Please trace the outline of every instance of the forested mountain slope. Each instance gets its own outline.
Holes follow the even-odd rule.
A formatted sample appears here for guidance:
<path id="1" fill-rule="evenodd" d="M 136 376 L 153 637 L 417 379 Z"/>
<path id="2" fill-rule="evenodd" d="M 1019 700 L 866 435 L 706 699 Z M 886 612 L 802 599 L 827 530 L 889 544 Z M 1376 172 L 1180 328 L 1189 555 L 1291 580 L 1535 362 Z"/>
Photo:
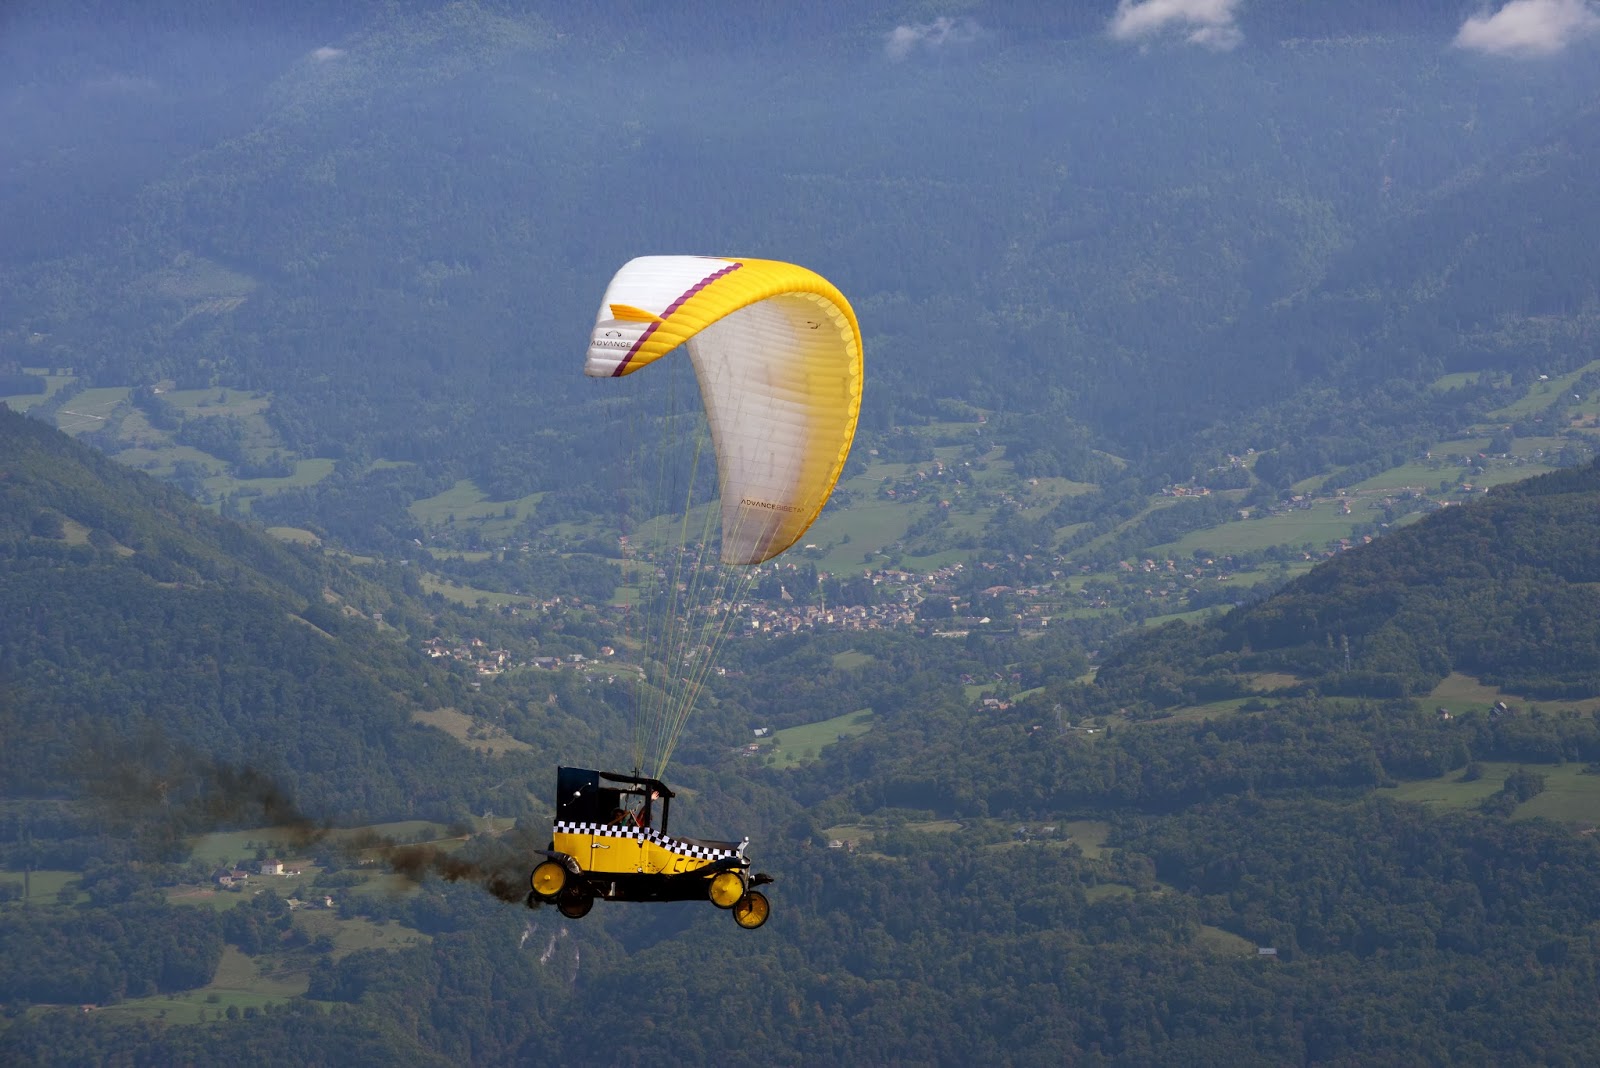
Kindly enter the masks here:
<path id="1" fill-rule="evenodd" d="M 405 599 L 307 550 L 292 548 L 199 508 L 174 488 L 128 470 L 34 420 L 0 410 L 0 693 L 0 728 L 5 734 L 0 777 L 10 798 L 72 796 L 107 760 L 166 760 L 176 749 L 255 766 L 297 788 L 320 818 L 349 821 L 414 812 L 441 815 L 472 810 L 483 771 L 468 750 L 438 731 L 410 723 L 413 711 L 472 701 L 462 682 L 427 665 L 372 615 L 425 625 L 426 615 Z"/>
<path id="2" fill-rule="evenodd" d="M 845 635 L 816 650 L 796 641 L 747 658 L 740 691 L 812 704 L 869 702 L 882 709 L 872 729 L 789 772 L 703 745 L 684 813 L 701 824 L 749 830 L 775 883 L 775 919 L 759 933 L 741 932 L 709 906 L 603 906 L 578 923 L 493 900 L 475 888 L 430 884 L 411 894 L 355 893 L 366 873 L 332 871 L 336 911 L 293 910 L 271 891 L 206 904 L 173 897 L 157 865 L 104 865 L 125 845 L 85 836 L 88 898 L 0 909 L 0 950 L 28 962 L 54 937 L 51 969 L 11 967 L 0 1053 L 15 1063 L 193 1060 L 246 1051 L 357 1062 L 374 1051 L 422 1064 L 442 1057 L 490 1064 L 605 1056 L 620 1063 L 760 1057 L 774 1063 L 857 1063 L 863 1056 L 1117 1063 L 1302 1062 L 1590 1059 L 1600 846 L 1571 827 L 1506 819 L 1544 786 L 1541 771 L 1480 768 L 1482 809 L 1441 811 L 1384 797 L 1394 782 L 1453 774 L 1471 761 L 1600 759 L 1594 716 L 1442 720 L 1410 704 L 1270 698 L 1258 712 L 1075 733 L 1035 700 L 975 711 L 952 671 L 1009 655 L 993 638 L 877 640 L 852 653 Z M 171 532 L 154 514 L 162 506 L 200 532 L 221 526 L 144 477 L 119 472 L 49 430 L 5 416 L 7 590 L 22 588 L 49 613 L 20 633 L 60 695 L 110 694 L 97 709 L 113 718 L 173 679 L 173 716 L 204 747 L 257 746 L 298 795 L 359 810 L 466 793 L 480 765 L 455 762 L 389 710 L 426 702 L 439 677 L 423 687 L 357 618 L 330 638 L 306 625 L 307 603 L 288 591 L 323 564 L 290 551 L 260 547 L 272 574 L 234 590 L 210 575 L 202 534 Z M 1566 544 L 1562 573 L 1582 577 L 1586 550 L 1564 539 L 1594 500 L 1597 471 L 1564 473 L 1415 527 L 1420 557 L 1464 521 L 1485 574 L 1503 565 L 1492 530 L 1515 529 L 1529 565 Z M 229 696 L 259 676 L 286 692 L 277 725 L 231 714 Z M 295 707 L 315 708 L 317 737 L 358 752 L 329 763 L 296 748 L 311 735 Z M 27 714 L 44 708 L 37 676 L 8 663 L 6 682 Z M 598 1037 L 569 1021 L 603 1017 L 624 1000 L 640 1024 Z M 24 752 L 46 759 L 38 718 L 5 724 Z M 1330 564 L 1313 575 L 1336 606 L 1345 588 Z M 529 817 L 512 841 L 538 847 L 549 824 Z M 96 1013 L 38 1006 L 37 1001 L 105 1001 Z M 95 515 L 130 539 L 92 544 Z M 291 677 L 256 641 L 299 657 Z M 212 689 L 191 686 L 183 662 L 211 671 Z M 372 932 L 387 927 L 405 940 L 372 949 Z M 115 641 L 88 614 L 127 622 Z M 172 644 L 193 648 L 176 668 L 160 658 Z M 229 657 L 209 659 L 211 638 L 231 640 Z M 203 1022 L 162 1021 L 182 1003 Z M 40 854 L 26 839 L 9 843 L 10 855 Z M 7 781 L 33 783 L 19 761 Z M 64 940 L 87 923 L 94 939 Z"/>
<path id="3" fill-rule="evenodd" d="M 1600 690 L 1600 464 L 1494 488 L 1465 506 L 1449 507 L 1367 545 L 1337 556 L 1259 604 L 1237 610 L 1216 621 L 1170 626 L 1135 641 L 1101 668 L 1095 686 L 1111 699 L 1141 701 L 1160 706 L 1187 703 L 1200 694 L 1233 696 L 1249 692 L 1253 672 L 1285 672 L 1326 693 L 1400 697 L 1427 693 L 1450 672 L 1465 673 L 1512 692 L 1540 698 L 1590 698 Z"/>

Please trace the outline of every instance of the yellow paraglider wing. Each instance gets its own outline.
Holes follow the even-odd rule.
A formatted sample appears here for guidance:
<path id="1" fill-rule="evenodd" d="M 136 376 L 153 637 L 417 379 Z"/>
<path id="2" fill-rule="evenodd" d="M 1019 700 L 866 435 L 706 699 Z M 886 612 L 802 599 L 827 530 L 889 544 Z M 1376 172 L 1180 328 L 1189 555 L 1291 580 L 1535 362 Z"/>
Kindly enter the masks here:
<path id="1" fill-rule="evenodd" d="M 681 345 L 686 347 L 695 370 L 717 459 L 722 515 L 722 562 L 733 564 L 758 564 L 791 546 L 819 515 L 842 471 L 856 429 L 863 385 L 862 341 L 856 317 L 842 294 L 826 279 L 802 267 L 780 261 L 680 256 L 636 258 L 623 266 L 607 288 L 591 340 L 585 374 L 612 378 L 639 371 Z"/>

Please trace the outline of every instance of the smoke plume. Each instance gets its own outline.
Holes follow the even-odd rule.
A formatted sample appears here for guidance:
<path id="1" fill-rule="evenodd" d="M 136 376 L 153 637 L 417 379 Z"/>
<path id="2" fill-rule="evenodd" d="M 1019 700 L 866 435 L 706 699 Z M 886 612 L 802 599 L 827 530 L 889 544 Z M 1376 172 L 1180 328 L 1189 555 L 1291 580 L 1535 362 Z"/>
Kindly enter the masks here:
<path id="1" fill-rule="evenodd" d="M 525 893 L 527 858 L 503 843 L 482 836 L 453 849 L 430 843 L 404 843 L 368 830 L 341 830 L 307 815 L 276 778 L 251 766 L 220 762 L 189 752 L 135 745 L 136 755 L 123 748 L 116 756 L 90 759 L 85 789 L 103 811 L 108 830 L 129 840 L 136 855 L 152 859 L 173 859 L 186 853 L 186 840 L 210 832 L 250 827 L 268 827 L 274 840 L 297 853 L 316 848 L 335 851 L 350 864 L 376 864 L 418 885 L 432 877 L 448 882 L 475 884 L 503 902 L 522 903 Z"/>

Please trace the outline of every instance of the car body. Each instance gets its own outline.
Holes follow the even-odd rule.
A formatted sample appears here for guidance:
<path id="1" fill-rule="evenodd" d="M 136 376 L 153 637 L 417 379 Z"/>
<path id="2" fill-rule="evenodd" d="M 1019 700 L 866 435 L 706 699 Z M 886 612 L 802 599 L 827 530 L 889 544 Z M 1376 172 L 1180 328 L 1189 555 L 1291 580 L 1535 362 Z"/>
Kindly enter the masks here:
<path id="1" fill-rule="evenodd" d="M 561 766 L 557 772 L 556 810 L 550 847 L 538 853 L 546 858 L 533 869 L 528 904 L 555 903 L 563 915 L 576 919 L 586 915 L 596 899 L 631 902 L 708 900 L 720 908 L 731 910 L 740 926 L 754 928 L 764 923 L 770 908 L 766 897 L 754 888 L 772 881 L 764 874 L 751 875 L 746 850 L 748 838 L 738 842 L 674 836 L 668 830 L 673 791 L 657 778 Z"/>

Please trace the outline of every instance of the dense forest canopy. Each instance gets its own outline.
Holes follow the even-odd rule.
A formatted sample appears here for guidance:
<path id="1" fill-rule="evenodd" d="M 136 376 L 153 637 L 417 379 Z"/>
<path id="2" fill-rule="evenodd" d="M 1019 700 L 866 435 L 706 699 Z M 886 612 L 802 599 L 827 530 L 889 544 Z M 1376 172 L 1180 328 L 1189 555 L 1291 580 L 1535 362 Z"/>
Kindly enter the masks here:
<path id="1" fill-rule="evenodd" d="M 1281 671 L 1325 692 L 1398 697 L 1429 693 L 1450 672 L 1461 672 L 1530 696 L 1549 698 L 1590 697 L 1600 691 L 1600 544 L 1593 535 L 1600 521 L 1600 464 L 1497 488 L 1469 507 L 1448 509 L 1333 560 L 1260 603 L 1197 626 L 1174 624 L 1135 642 L 1103 666 L 1096 684 L 1114 698 L 1170 707 L 1185 700 L 1164 683 L 1183 676 L 1192 696 L 1194 685 L 1244 694 L 1254 671 Z"/>

